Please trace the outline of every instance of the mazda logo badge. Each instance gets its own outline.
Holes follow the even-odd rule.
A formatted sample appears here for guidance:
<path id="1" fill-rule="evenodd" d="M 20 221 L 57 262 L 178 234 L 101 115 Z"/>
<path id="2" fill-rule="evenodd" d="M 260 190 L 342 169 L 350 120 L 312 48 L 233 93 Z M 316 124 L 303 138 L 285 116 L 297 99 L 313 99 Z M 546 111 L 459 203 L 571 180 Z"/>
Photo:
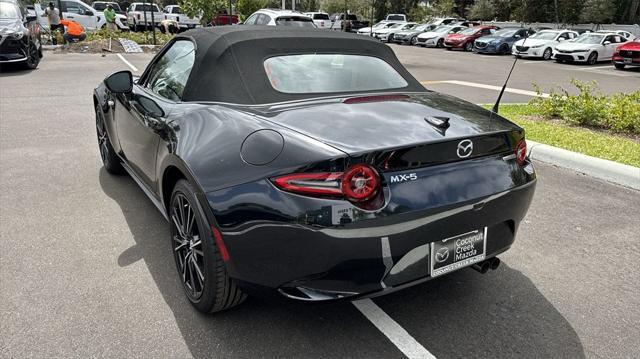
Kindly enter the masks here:
<path id="1" fill-rule="evenodd" d="M 472 154 L 473 150 L 473 143 L 470 139 L 466 139 L 461 141 L 460 141 L 457 146 L 457 154 L 459 158 L 464 158 L 468 157 Z"/>
<path id="2" fill-rule="evenodd" d="M 449 250 L 447 247 L 443 247 L 436 251 L 435 256 L 436 262 L 440 263 L 444 262 L 448 259 L 449 255 Z"/>

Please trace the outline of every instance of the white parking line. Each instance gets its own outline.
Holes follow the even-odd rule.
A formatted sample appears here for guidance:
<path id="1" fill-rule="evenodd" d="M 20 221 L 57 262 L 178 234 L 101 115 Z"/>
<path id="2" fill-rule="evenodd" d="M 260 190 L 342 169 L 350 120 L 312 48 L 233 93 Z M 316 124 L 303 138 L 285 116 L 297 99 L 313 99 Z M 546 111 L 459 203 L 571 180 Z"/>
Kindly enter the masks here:
<path id="1" fill-rule="evenodd" d="M 607 66 L 603 66 L 589 67 L 585 68 L 573 69 L 572 70 L 582 71 L 596 69 L 600 69 L 604 68 L 609 69 L 613 68 L 613 65 L 609 65 Z"/>
<path id="2" fill-rule="evenodd" d="M 137 72 L 138 70 L 137 68 L 119 53 L 117 55 L 118 59 L 119 58 L 128 66 L 132 69 L 133 72 Z"/>
<path id="3" fill-rule="evenodd" d="M 503 87 L 490 85 L 471 82 L 455 80 L 444 80 L 440 81 L 426 81 L 420 82 L 425 85 L 442 83 L 458 85 L 479 88 L 491 90 L 500 91 Z M 536 97 L 541 97 L 546 98 L 550 95 L 546 93 L 539 94 L 533 91 L 524 90 L 520 89 L 516 89 L 507 87 L 504 92 Z"/>
<path id="4" fill-rule="evenodd" d="M 433 355 L 419 343 L 404 329 L 370 299 L 364 299 L 351 302 L 355 307 L 381 331 L 405 356 L 411 359 L 436 359 Z"/>

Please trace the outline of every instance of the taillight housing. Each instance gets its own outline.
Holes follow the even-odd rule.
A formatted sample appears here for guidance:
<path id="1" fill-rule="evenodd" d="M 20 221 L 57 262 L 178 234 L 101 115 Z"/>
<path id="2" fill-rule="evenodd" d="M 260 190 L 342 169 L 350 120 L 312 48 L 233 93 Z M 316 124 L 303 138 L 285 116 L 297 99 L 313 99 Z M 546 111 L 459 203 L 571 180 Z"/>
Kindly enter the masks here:
<path id="1" fill-rule="evenodd" d="M 275 185 L 282 190 L 294 193 L 317 197 L 327 197 L 331 198 L 344 199 L 357 203 L 361 203 L 366 202 L 374 198 L 380 191 L 381 184 L 380 177 L 376 170 L 371 166 L 364 164 L 357 164 L 350 167 L 343 172 L 296 173 L 282 176 L 272 179 Z"/>
<path id="2" fill-rule="evenodd" d="M 521 139 L 516 146 L 515 150 L 516 162 L 521 166 L 525 163 L 526 159 L 527 152 L 526 143 L 525 139 Z"/>

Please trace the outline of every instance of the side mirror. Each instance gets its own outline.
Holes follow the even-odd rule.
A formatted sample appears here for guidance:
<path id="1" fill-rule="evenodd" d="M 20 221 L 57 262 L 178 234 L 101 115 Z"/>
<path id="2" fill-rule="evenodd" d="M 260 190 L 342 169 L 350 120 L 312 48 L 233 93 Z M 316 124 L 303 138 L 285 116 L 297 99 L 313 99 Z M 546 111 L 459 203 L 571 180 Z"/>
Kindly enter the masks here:
<path id="1" fill-rule="evenodd" d="M 611 44 L 611 42 L 610 41 L 606 41 L 602 44 L 606 46 Z"/>
<path id="2" fill-rule="evenodd" d="M 133 77 L 131 72 L 127 70 L 114 73 L 106 78 L 104 82 L 108 90 L 114 93 L 128 93 L 132 91 L 133 83 Z"/>
<path id="3" fill-rule="evenodd" d="M 89 10 L 85 10 L 84 15 L 89 16 L 94 16 L 94 13 L 93 12 Z"/>

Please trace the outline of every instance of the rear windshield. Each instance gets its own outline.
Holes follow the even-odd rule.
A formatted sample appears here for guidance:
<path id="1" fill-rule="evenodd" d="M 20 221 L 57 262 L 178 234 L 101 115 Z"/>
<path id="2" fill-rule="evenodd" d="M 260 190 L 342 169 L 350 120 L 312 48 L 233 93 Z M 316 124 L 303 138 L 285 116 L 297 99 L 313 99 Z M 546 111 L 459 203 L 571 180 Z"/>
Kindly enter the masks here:
<path id="1" fill-rule="evenodd" d="M 151 4 L 137 4 L 135 7 L 135 11 L 155 12 L 160 12 L 159 8 L 155 5 L 152 6 Z"/>
<path id="2" fill-rule="evenodd" d="M 328 14 L 314 14 L 313 17 L 313 19 L 318 20 L 328 20 L 330 19 Z"/>
<path id="3" fill-rule="evenodd" d="M 387 15 L 387 20 L 398 20 L 402 21 L 405 20 L 405 17 L 401 15 L 389 15 L 388 17 Z"/>
<path id="4" fill-rule="evenodd" d="M 106 9 L 106 3 L 93 3 L 92 6 L 95 10 L 102 11 Z"/>
<path id="5" fill-rule="evenodd" d="M 387 62 L 375 57 L 360 55 L 328 54 L 302 54 L 271 57 L 264 61 L 264 68 L 272 86 L 275 90 L 285 93 L 297 94 L 312 93 L 328 93 L 359 92 L 377 90 L 397 89 L 408 86 L 406 80 L 391 66 Z"/>
<path id="6" fill-rule="evenodd" d="M 276 20 L 276 25 L 279 26 L 302 27 L 309 27 L 314 28 L 315 26 L 311 18 L 299 16 L 300 17 L 292 16 L 286 16 L 284 17 L 278 17 Z"/>

